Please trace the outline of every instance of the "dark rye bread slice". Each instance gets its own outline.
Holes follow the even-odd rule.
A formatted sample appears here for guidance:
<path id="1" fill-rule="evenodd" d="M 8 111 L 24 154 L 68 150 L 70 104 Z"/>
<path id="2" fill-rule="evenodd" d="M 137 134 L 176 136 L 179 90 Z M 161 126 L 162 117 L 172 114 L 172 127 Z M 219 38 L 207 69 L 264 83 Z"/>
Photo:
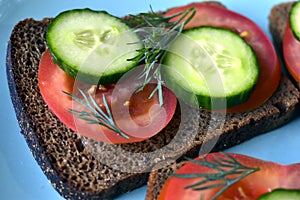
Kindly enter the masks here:
<path id="1" fill-rule="evenodd" d="M 294 0 L 290 2 L 280 3 L 272 8 L 270 13 L 269 16 L 269 26 L 270 32 L 272 36 L 277 50 L 280 55 L 282 55 L 282 44 L 285 30 L 287 21 L 289 16 L 289 13 L 293 4 L 294 4 Z M 299 89 L 300 87 L 300 83 L 298 83 L 291 77 L 289 77 L 295 84 Z"/>
<path id="2" fill-rule="evenodd" d="M 41 21 L 36 21 L 32 19 L 26 19 L 16 25 L 11 35 L 7 53 L 7 76 L 13 104 L 15 108 L 17 118 L 23 134 L 34 157 L 53 186 L 65 199 L 110 199 L 110 197 L 141 186 L 147 181 L 147 174 L 138 174 L 123 173 L 101 164 L 86 150 L 79 135 L 75 133 L 62 124 L 52 112 L 48 109 L 39 92 L 37 75 L 39 62 L 41 55 L 46 50 L 45 36 L 46 30 L 50 19 L 45 19 Z"/>
<path id="3" fill-rule="evenodd" d="M 44 19 L 40 22 L 33 19 L 25 19 L 17 24 L 13 29 L 8 46 L 7 53 L 7 75 L 11 97 L 16 113 L 17 118 L 23 134 L 34 157 L 54 187 L 61 195 L 67 199 L 109 199 L 113 196 L 126 192 L 147 183 L 148 173 L 137 174 L 135 173 L 123 173 L 99 162 L 83 143 L 83 138 L 63 125 L 57 118 L 48 108 L 42 98 L 38 88 L 38 76 L 37 78 L 39 60 L 46 48 L 45 37 L 47 26 L 51 19 Z M 159 141 L 161 137 L 157 137 L 150 142 L 141 143 L 129 148 L 133 148 L 137 151 L 144 151 L 148 148 L 157 148 L 156 146 L 165 144 Z M 176 122 L 169 126 L 169 131 L 176 129 Z M 168 140 L 168 133 L 161 141 Z"/>
<path id="4" fill-rule="evenodd" d="M 7 51 L 7 76 L 13 104 L 15 108 L 17 118 L 23 134 L 34 157 L 56 190 L 67 199 L 109 199 L 116 195 L 129 191 L 146 183 L 152 166 L 165 166 L 174 160 L 180 159 L 183 155 L 196 156 L 201 146 L 215 140 L 219 139 L 214 151 L 221 150 L 283 125 L 292 119 L 294 111 L 299 102 L 299 92 L 288 79 L 283 78 L 277 91 L 271 99 L 259 108 L 250 112 L 231 114 L 225 116 L 216 114 L 212 116 L 210 112 L 201 111 L 200 121 L 193 119 L 196 110 L 190 110 L 185 117 L 180 118 L 182 110 L 178 109 L 175 116 L 171 122 L 161 133 L 150 139 L 143 142 L 127 145 L 111 145 L 93 141 L 83 137 L 67 128 L 48 108 L 44 102 L 39 92 L 37 75 L 39 61 L 42 54 L 46 50 L 45 34 L 47 30 L 47 26 L 51 19 L 46 19 L 39 21 L 32 19 L 25 19 L 17 24 L 12 32 Z M 207 130 L 213 125 L 216 131 L 206 135 Z M 132 153 L 133 157 L 127 157 L 126 151 Z M 225 123 L 222 128 L 218 127 L 225 119 Z M 190 133 L 195 134 L 192 138 Z"/>

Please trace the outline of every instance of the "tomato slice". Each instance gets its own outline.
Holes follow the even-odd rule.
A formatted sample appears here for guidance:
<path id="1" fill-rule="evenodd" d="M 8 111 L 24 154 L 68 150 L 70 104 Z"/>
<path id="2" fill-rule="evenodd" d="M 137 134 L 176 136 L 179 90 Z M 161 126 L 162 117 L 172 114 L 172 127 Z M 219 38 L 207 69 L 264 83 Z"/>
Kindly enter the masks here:
<path id="1" fill-rule="evenodd" d="M 288 165 L 284 165 L 272 162 L 262 160 L 240 154 L 228 153 L 237 160 L 237 161 L 245 166 L 253 168 L 259 168 L 259 170 L 249 175 L 232 185 L 217 199 L 224 200 L 230 199 L 249 200 L 256 199 L 263 194 L 271 191 L 276 188 L 295 189 L 300 189 L 300 163 Z M 169 200 L 178 199 L 187 199 L 191 200 L 195 199 L 199 200 L 202 194 L 205 200 L 210 200 L 217 193 L 220 188 L 209 189 L 201 191 L 197 191 L 190 189 L 185 189 L 185 187 L 193 184 L 199 181 L 199 178 L 184 178 L 170 177 L 167 181 L 160 193 L 159 199 Z M 184 166 L 177 170 L 176 174 L 213 173 L 218 173 L 215 169 L 208 168 L 188 161 Z M 209 161 L 215 160 L 215 156 L 225 158 L 224 154 L 216 153 L 207 154 L 206 159 Z M 203 160 L 199 156 L 196 160 Z"/>
<path id="2" fill-rule="evenodd" d="M 111 143 L 129 143 L 143 141 L 153 136 L 163 129 L 171 120 L 175 112 L 177 101 L 176 96 L 168 89 L 164 87 L 163 90 L 164 103 L 163 107 L 159 107 L 159 100 L 156 94 L 151 100 L 147 99 L 155 87 L 153 84 L 149 84 L 141 92 L 135 93 L 132 90 L 133 86 L 130 77 L 117 85 L 108 85 L 97 89 L 93 95 L 98 105 L 103 108 L 103 94 L 112 111 L 115 122 L 124 133 L 128 135 L 131 139 L 127 139 L 104 127 L 97 124 L 89 124 L 85 121 L 76 117 L 68 111 L 69 109 L 78 110 L 85 110 L 81 104 L 77 103 L 70 97 L 63 93 L 63 91 L 74 95 L 80 97 L 78 87 L 86 93 L 92 86 L 74 80 L 58 67 L 52 60 L 50 52 L 47 50 L 42 56 L 40 63 L 38 76 L 40 92 L 47 105 L 58 118 L 68 127 L 84 136 L 100 141 Z M 118 92 L 114 91 L 118 88 Z M 122 96 L 119 92 L 122 91 Z"/>
<path id="3" fill-rule="evenodd" d="M 271 97 L 276 90 L 279 84 L 281 76 L 280 62 L 274 47 L 267 35 L 251 20 L 239 14 L 222 7 L 203 3 L 192 3 L 185 6 L 173 8 L 166 13 L 168 16 L 195 6 L 197 12 L 190 22 L 184 27 L 187 29 L 200 26 L 211 26 L 229 29 L 237 32 L 250 44 L 256 53 L 260 69 L 260 74 L 258 82 L 247 102 L 227 110 L 225 112 L 242 112 L 254 109 L 260 106 Z"/>
<path id="4" fill-rule="evenodd" d="M 287 23 L 283 41 L 283 51 L 284 59 L 286 66 L 287 69 L 294 79 L 299 83 L 300 83 L 300 64 L 299 66 L 300 59 L 299 55 L 300 49 L 300 42 L 295 38 L 293 33 L 290 27 L 290 23 L 288 19 Z"/>

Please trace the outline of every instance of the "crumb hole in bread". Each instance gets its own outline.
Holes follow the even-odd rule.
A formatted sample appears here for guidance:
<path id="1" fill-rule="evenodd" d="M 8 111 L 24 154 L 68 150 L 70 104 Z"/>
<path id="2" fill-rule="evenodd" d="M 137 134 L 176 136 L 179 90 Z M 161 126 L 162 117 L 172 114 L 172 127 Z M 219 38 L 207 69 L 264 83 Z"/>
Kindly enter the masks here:
<path id="1" fill-rule="evenodd" d="M 272 105 L 278 109 L 280 113 L 286 112 L 286 106 L 282 104 L 284 103 L 281 102 L 277 102 Z"/>
<path id="2" fill-rule="evenodd" d="M 81 140 L 79 139 L 78 138 L 75 142 L 76 148 L 78 152 L 83 152 L 85 147 L 84 146 Z"/>

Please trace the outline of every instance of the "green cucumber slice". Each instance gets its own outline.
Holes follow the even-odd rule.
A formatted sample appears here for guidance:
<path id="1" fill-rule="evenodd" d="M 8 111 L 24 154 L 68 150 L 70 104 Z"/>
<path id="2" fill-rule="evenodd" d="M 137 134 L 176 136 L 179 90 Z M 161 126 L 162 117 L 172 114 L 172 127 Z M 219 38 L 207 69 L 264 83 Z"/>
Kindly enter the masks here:
<path id="1" fill-rule="evenodd" d="M 71 76 L 82 81 L 93 84 L 102 84 L 115 83 L 122 75 L 135 66 L 138 62 L 128 61 L 128 59 L 138 56 L 136 50 L 142 48 L 142 46 L 136 33 L 120 19 L 109 14 L 103 11 L 96 11 L 87 8 L 83 9 L 75 9 L 62 12 L 52 20 L 48 28 L 46 39 L 49 49 L 53 57 L 54 62 L 58 64 L 61 68 Z"/>
<path id="2" fill-rule="evenodd" d="M 291 9 L 290 14 L 290 26 L 293 33 L 296 39 L 300 41 L 300 1 L 298 1 L 294 3 Z"/>
<path id="3" fill-rule="evenodd" d="M 173 42 L 164 56 L 162 63 L 162 74 L 165 80 L 166 85 L 181 99 L 190 104 L 197 105 L 202 108 L 214 110 L 221 109 L 225 109 L 245 102 L 248 98 L 259 77 L 259 69 L 256 55 L 252 48 L 236 33 L 230 30 L 212 27 L 198 27 L 184 32 L 177 38 Z"/>
<path id="4" fill-rule="evenodd" d="M 257 199 L 259 200 L 300 200 L 300 190 L 286 189 L 276 189 L 271 192 L 264 194 Z"/>

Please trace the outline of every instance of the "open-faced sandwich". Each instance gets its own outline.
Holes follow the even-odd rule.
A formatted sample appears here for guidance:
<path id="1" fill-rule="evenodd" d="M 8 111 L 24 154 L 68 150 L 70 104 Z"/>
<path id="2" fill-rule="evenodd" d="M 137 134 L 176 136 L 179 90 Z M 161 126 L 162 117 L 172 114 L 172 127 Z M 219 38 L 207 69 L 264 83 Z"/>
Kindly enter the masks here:
<path id="1" fill-rule="evenodd" d="M 57 191 L 66 199 L 108 199 L 143 185 L 147 182 L 150 172 L 154 166 L 166 171 L 172 163 L 179 161 L 185 156 L 193 157 L 213 151 L 219 151 L 281 126 L 291 120 L 298 105 L 300 95 L 298 89 L 281 72 L 279 59 L 271 41 L 255 23 L 243 16 L 227 9 L 218 2 L 199 2 L 158 12 L 141 13 L 120 18 L 111 15 L 104 11 L 96 11 L 88 9 L 76 9 L 63 12 L 53 18 L 48 18 L 38 21 L 30 18 L 19 22 L 12 31 L 7 52 L 7 74 L 12 100 L 22 132 L 36 160 Z"/>

